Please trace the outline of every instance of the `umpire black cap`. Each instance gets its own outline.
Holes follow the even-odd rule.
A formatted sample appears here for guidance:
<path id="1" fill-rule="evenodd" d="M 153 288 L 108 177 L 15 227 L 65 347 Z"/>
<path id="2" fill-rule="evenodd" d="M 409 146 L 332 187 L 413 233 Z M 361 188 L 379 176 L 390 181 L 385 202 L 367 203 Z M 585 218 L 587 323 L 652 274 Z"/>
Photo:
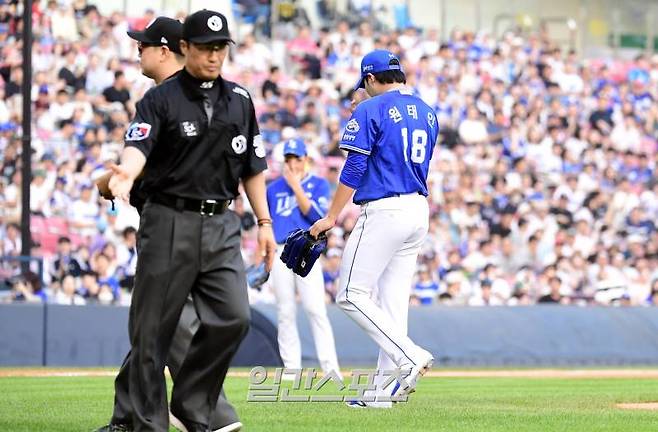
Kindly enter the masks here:
<path id="1" fill-rule="evenodd" d="M 188 16 L 183 24 L 182 37 L 185 40 L 193 43 L 202 44 L 225 41 L 234 42 L 231 38 L 226 17 L 222 14 L 211 10 L 203 9 Z"/>
<path id="2" fill-rule="evenodd" d="M 167 46 L 171 51 L 182 55 L 180 47 L 180 41 L 182 33 L 182 25 L 180 21 L 166 17 L 159 17 L 152 21 L 142 32 L 134 31 L 128 31 L 127 33 L 131 38 L 143 43 L 143 44 Z"/>

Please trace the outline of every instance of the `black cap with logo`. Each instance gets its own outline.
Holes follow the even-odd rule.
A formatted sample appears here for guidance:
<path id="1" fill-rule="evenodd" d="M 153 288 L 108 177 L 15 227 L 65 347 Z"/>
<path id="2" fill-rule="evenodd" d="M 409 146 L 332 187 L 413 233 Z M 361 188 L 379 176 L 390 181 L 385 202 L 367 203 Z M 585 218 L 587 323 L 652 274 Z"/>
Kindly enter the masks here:
<path id="1" fill-rule="evenodd" d="M 145 44 L 166 46 L 172 51 L 181 55 L 180 42 L 182 31 L 182 25 L 180 21 L 166 17 L 159 17 L 154 20 L 141 32 L 135 31 L 128 31 L 127 33 L 131 38 L 136 40 Z"/>
<path id="2" fill-rule="evenodd" d="M 211 10 L 203 9 L 188 16 L 183 24 L 182 37 L 183 39 L 193 43 L 202 44 L 225 41 L 234 42 L 231 38 L 226 17 L 220 13 Z"/>

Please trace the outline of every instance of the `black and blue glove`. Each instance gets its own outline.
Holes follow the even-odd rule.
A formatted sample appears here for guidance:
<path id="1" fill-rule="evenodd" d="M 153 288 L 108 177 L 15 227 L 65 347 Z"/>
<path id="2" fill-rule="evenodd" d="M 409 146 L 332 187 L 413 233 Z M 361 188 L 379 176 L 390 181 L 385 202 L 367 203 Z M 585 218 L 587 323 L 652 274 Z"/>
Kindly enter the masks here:
<path id="1" fill-rule="evenodd" d="M 295 273 L 303 277 L 307 276 L 315 263 L 327 246 L 327 237 L 322 233 L 317 240 L 310 235 L 308 230 L 298 229 L 290 233 L 285 243 L 284 249 L 281 255 L 281 260 Z"/>

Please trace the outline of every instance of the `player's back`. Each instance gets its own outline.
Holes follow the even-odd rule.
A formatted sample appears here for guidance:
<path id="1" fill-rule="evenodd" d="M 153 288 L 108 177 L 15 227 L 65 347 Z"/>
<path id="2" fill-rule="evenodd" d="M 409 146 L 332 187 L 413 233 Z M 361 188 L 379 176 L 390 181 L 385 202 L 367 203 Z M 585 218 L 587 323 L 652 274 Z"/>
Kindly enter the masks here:
<path id="1" fill-rule="evenodd" d="M 363 102 L 357 107 L 352 120 L 348 124 L 340 147 L 369 154 L 366 171 L 355 196 L 355 203 L 391 196 L 417 192 L 426 196 L 428 193 L 426 183 L 430 162 L 438 135 L 438 125 L 433 109 L 405 88 L 386 92 Z M 367 144 L 362 141 L 367 140 Z"/>

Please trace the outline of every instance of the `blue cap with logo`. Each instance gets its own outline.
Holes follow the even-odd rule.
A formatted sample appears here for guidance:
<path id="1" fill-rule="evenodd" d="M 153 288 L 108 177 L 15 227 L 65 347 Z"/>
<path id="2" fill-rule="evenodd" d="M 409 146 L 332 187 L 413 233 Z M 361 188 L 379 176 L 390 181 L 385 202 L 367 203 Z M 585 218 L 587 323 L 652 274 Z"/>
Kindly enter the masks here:
<path id="1" fill-rule="evenodd" d="M 284 144 L 283 151 L 284 157 L 288 155 L 293 155 L 301 158 L 307 155 L 306 147 L 303 140 L 299 138 L 293 138 L 288 140 Z"/>
<path id="2" fill-rule="evenodd" d="M 394 54 L 387 50 L 374 50 L 364 56 L 361 62 L 361 77 L 354 89 L 356 90 L 365 86 L 364 80 L 367 75 L 392 70 L 397 70 L 402 71 L 399 58 Z"/>

